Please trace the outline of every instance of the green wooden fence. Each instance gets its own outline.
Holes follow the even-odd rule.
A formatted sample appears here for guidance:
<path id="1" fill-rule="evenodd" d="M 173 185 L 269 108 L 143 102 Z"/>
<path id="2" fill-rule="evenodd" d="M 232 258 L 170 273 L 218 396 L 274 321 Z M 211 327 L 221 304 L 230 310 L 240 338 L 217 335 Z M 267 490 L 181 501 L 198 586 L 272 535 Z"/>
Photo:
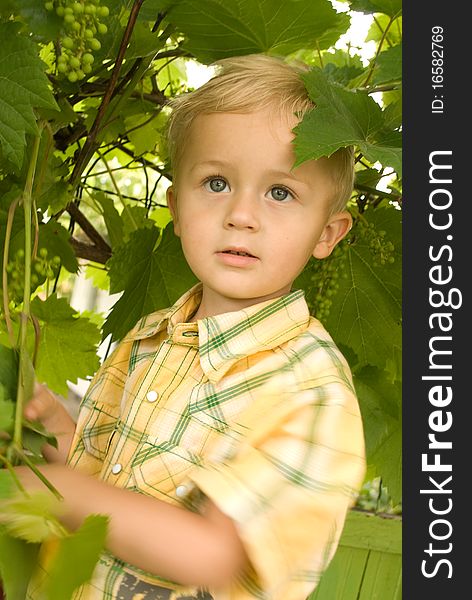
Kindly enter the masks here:
<path id="1" fill-rule="evenodd" d="M 402 589 L 401 532 L 402 522 L 400 517 L 388 517 L 352 510 L 348 515 L 338 549 L 331 563 L 317 587 L 307 600 L 401 600 Z"/>

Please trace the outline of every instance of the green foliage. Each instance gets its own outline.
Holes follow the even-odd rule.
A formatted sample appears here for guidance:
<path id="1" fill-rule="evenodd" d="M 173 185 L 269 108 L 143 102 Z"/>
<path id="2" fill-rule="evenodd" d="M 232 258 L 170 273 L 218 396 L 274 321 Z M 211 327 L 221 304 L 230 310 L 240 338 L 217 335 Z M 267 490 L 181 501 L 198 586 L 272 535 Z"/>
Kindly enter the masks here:
<path id="1" fill-rule="evenodd" d="M 278 0 L 267 0 L 262 3 L 257 0 L 207 0 L 203 2 L 196 0 L 181 0 L 173 5 L 169 12 L 169 18 L 188 38 L 184 44 L 185 48 L 201 62 L 208 63 L 230 56 L 264 52 L 269 52 L 280 55 L 288 54 L 300 48 L 319 46 L 325 48 L 336 40 L 349 27 L 349 21 L 344 14 L 337 14 L 328 0 L 314 0 L 308 1 L 290 0 L 282 3 Z M 335 39 L 328 34 L 333 30 L 336 32 Z"/>
<path id="2" fill-rule="evenodd" d="M 99 515 L 90 515 L 84 521 L 80 528 L 73 533 L 62 538 L 57 549 L 52 567 L 44 586 L 46 597 L 50 600 L 69 600 L 77 587 L 89 580 L 100 554 L 104 547 L 108 522 L 106 517 Z"/>
<path id="3" fill-rule="evenodd" d="M 352 231 L 352 235 L 344 243 L 347 247 L 347 277 L 341 279 L 338 293 L 334 296 L 329 318 L 326 322 L 327 328 L 337 341 L 354 349 L 361 363 L 374 365 L 382 369 L 388 361 L 401 346 L 401 212 L 388 208 L 380 208 L 364 213 L 363 218 L 374 224 L 377 231 L 385 231 L 385 245 L 390 241 L 394 247 L 392 255 L 395 262 L 375 265 L 374 249 L 366 242 L 366 236 L 357 235 L 359 225 Z"/>
<path id="4" fill-rule="evenodd" d="M 394 18 L 400 16 L 402 9 L 402 4 L 401 0 L 350 0 L 350 5 L 352 10 L 367 13 L 382 13 Z"/>
<path id="5" fill-rule="evenodd" d="M 373 366 L 366 366 L 359 370 L 356 370 L 354 378 L 356 390 L 360 399 L 361 409 L 366 435 L 366 447 L 369 459 L 369 470 L 367 478 L 372 479 L 378 476 L 382 476 L 382 483 L 387 489 L 394 504 L 400 503 L 401 499 L 402 467 L 401 420 L 401 407 L 400 403 L 401 385 L 399 381 L 392 383 L 389 378 L 387 373 Z M 396 461 L 392 461 L 392 456 L 397 457 Z"/>
<path id="6" fill-rule="evenodd" d="M 9 535 L 5 533 L 0 529 L 0 578 L 3 588 L 7 600 L 24 600 L 26 592 L 29 582 L 37 564 L 37 558 L 39 550 L 39 546 L 35 544 L 30 544 L 22 540 Z"/>
<path id="7" fill-rule="evenodd" d="M 14 22 L 0 23 L 0 38 L 2 42 L 2 54 L 0 58 L 0 79 L 2 83 L 0 87 L 0 146 L 4 158 L 8 160 L 16 167 L 21 167 L 25 150 L 26 134 L 33 134 L 37 132 L 37 127 L 34 109 L 39 107 L 48 108 L 56 108 L 56 103 L 52 95 L 44 70 L 44 66 L 38 56 L 35 44 L 26 35 L 19 35 L 19 26 Z"/>
<path id="8" fill-rule="evenodd" d="M 3 385 L 0 389 L 0 430 L 6 432 L 7 434 L 11 434 L 13 429 L 14 421 L 14 402 L 9 399 L 5 399 L 5 391 Z"/>
<path id="9" fill-rule="evenodd" d="M 322 321 L 351 364 L 365 426 L 369 477 L 382 482 L 379 494 L 400 506 L 401 496 L 401 9 L 401 0 L 351 0 L 345 7 L 374 17 L 365 41 L 374 40 L 376 48 L 367 62 L 355 49 L 333 47 L 350 26 L 350 13 L 337 13 L 329 0 L 145 0 L 127 41 L 123 40 L 132 2 L 7 0 L 0 5 L 0 259 L 8 298 L 0 290 L 0 461 L 5 465 L 42 462 L 41 447 L 56 440 L 39 424 L 22 419 L 22 408 L 31 394 L 34 376 L 60 394 L 67 394 L 67 382 L 90 376 L 98 369 L 97 345 L 108 335 L 120 340 L 144 314 L 169 306 L 195 282 L 169 220 L 164 188 L 172 181 L 165 141 L 168 100 L 192 88 L 186 69 L 197 62 L 208 64 L 223 57 L 261 52 L 300 61 L 310 67 L 304 79 L 315 106 L 294 129 L 296 164 L 328 155 L 345 146 L 354 145 L 356 165 L 355 187 L 349 206 L 355 226 L 340 246 L 324 261 L 311 260 L 294 285 L 305 289 L 311 311 Z M 48 599 L 67 600 L 78 585 L 89 577 L 104 541 L 106 521 L 94 515 L 75 534 L 57 530 L 57 517 L 30 515 L 26 519 L 37 518 L 36 531 L 52 537 L 51 576 L 43 589 Z M 0 573 L 8 600 L 22 600 L 37 561 L 37 545 L 10 535 L 21 534 L 21 518 L 17 530 L 0 526 Z M 81 268 L 94 275 L 95 285 L 121 295 L 107 315 L 80 316 L 70 305 L 70 284 Z M 0 497 L 9 498 L 19 487 L 8 471 L 0 468 Z"/>
<path id="10" fill-rule="evenodd" d="M 377 59 L 377 64 L 373 73 L 372 83 L 375 85 L 400 80 L 402 73 L 402 48 L 400 44 L 393 46 L 380 53 Z"/>
<path id="11" fill-rule="evenodd" d="M 298 165 L 307 160 L 331 155 L 339 148 L 354 145 L 359 147 L 364 156 L 372 163 L 378 161 L 387 166 L 392 166 L 400 175 L 401 171 L 401 159 L 400 134 L 387 128 L 381 107 L 364 91 L 350 91 L 330 82 L 320 69 L 314 68 L 304 79 L 311 98 L 316 103 L 316 109 L 312 110 L 295 129 L 297 136 L 295 144 Z"/>
<path id="12" fill-rule="evenodd" d="M 159 229 L 139 229 L 134 232 L 127 243 L 117 249 L 109 263 L 110 289 L 111 293 L 124 292 L 114 306 L 103 327 L 103 336 L 111 334 L 113 338 L 122 338 L 142 316 L 163 307 L 171 305 L 196 281 L 185 260 L 178 240 L 173 233 L 173 225 L 168 225 L 162 234 L 158 247 Z"/>
<path id="13" fill-rule="evenodd" d="M 54 13 L 61 21 L 59 33 L 61 50 L 57 58 L 57 70 L 60 75 L 65 75 L 72 84 L 83 79 L 92 71 L 92 65 L 95 59 L 93 52 L 100 50 L 101 44 L 98 38 L 109 30 L 103 20 L 109 16 L 109 7 L 101 6 L 99 2 L 80 3 L 74 0 L 56 0 L 55 2 L 49 1 L 45 3 L 46 10 Z"/>
<path id="14" fill-rule="evenodd" d="M 16 398 L 17 380 L 17 375 L 18 357 L 16 352 L 11 348 L 5 347 L 4 345 L 0 345 L 0 383 L 3 395 L 2 400 L 12 400 Z"/>
<path id="15" fill-rule="evenodd" d="M 87 319 L 77 316 L 65 298 L 59 298 L 55 295 L 51 295 L 43 302 L 36 296 L 31 305 L 32 314 L 38 319 L 41 326 L 41 345 L 36 368 L 36 375 L 39 381 L 45 383 L 53 390 L 60 394 L 67 395 L 66 379 L 74 382 L 79 378 L 96 371 L 99 365 L 98 357 L 96 351 L 100 338 L 100 333 L 97 327 Z"/>
<path id="16" fill-rule="evenodd" d="M 98 515 L 89 515 L 74 533 L 67 532 L 58 521 L 56 515 L 59 509 L 58 501 L 50 494 L 37 493 L 29 497 L 15 497 L 2 505 L 2 525 L 0 525 L 0 574 L 7 600 L 24 600 L 28 584 L 32 578 L 40 583 L 42 596 L 50 600 L 69 600 L 77 587 L 89 580 L 105 543 L 108 521 L 106 517 Z M 38 561 L 39 542 L 48 539 L 49 559 L 51 567 L 46 576 L 42 573 L 36 573 Z M 2 478 L 0 473 L 0 491 Z"/>
<path id="17" fill-rule="evenodd" d="M 12 435 L 14 426 L 15 406 L 14 400 L 16 399 L 18 372 L 18 357 L 16 352 L 12 349 L 0 344 L 0 432 L 4 432 L 5 439 L 0 438 L 0 454 L 7 441 Z M 1 491 L 2 483 L 0 480 L 0 489 Z M 0 497 L 3 497 L 0 490 Z"/>
<path id="18" fill-rule="evenodd" d="M 20 492 L 2 502 L 0 520 L 0 524 L 7 534 L 30 543 L 41 543 L 53 535 L 61 535 L 63 528 L 57 518 L 60 507 L 60 501 L 49 492 L 35 492 L 27 494 Z"/>

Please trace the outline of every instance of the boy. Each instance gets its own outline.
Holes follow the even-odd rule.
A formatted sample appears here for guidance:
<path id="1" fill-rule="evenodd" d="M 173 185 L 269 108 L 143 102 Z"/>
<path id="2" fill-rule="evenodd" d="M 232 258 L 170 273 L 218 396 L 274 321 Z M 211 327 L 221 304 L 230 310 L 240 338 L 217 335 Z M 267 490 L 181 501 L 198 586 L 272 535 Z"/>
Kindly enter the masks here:
<path id="1" fill-rule="evenodd" d="M 348 149 L 294 169 L 293 128 L 312 106 L 297 70 L 277 59 L 259 55 L 222 60 L 219 73 L 200 89 L 174 102 L 168 138 L 175 177 L 166 197 L 188 263 L 201 282 L 172 306 L 142 318 L 97 372 L 84 399 L 76 426 L 46 388 L 39 386 L 25 413 L 38 419 L 58 437 L 59 447 L 44 450 L 50 463 L 42 471 L 64 496 L 64 523 L 75 529 L 89 513 L 103 513 L 111 517 L 107 546 L 90 583 L 76 592 L 75 600 L 129 599 L 304 600 L 313 589 L 335 550 L 346 515 L 364 476 L 364 452 L 361 422 L 349 368 L 324 328 L 309 313 L 302 291 L 291 291 L 292 284 L 312 254 L 317 259 L 326 258 L 351 227 L 351 215 L 343 210 L 353 186 L 352 152 Z M 42 486 L 27 468 L 18 469 L 27 488 Z M 29 598 L 36 598 L 33 584 Z"/>

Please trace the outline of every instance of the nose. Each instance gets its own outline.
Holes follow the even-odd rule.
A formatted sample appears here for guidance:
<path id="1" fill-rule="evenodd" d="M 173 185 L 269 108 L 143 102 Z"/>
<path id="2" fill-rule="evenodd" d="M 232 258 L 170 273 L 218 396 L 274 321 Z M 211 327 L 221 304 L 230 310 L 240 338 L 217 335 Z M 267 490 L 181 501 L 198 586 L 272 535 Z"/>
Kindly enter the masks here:
<path id="1" fill-rule="evenodd" d="M 231 198 L 228 198 L 227 209 L 225 215 L 224 226 L 228 229 L 245 229 L 253 231 L 257 231 L 260 226 L 257 201 L 256 197 L 248 191 L 242 191 L 240 192 L 231 194 Z"/>

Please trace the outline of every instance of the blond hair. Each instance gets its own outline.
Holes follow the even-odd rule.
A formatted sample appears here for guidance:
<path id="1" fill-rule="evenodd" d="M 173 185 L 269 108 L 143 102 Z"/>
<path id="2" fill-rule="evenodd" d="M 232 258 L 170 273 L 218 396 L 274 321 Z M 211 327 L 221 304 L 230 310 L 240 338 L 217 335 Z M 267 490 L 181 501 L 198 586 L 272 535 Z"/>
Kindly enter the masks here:
<path id="1" fill-rule="evenodd" d="M 282 59 L 261 54 L 254 54 L 223 59 L 214 63 L 217 72 L 208 82 L 194 91 L 183 94 L 170 101 L 169 105 L 172 110 L 168 126 L 168 150 L 175 178 L 191 126 L 197 116 L 214 113 L 248 113 L 267 108 L 287 117 L 295 116 L 299 121 L 309 111 L 315 108 L 315 104 L 311 101 L 301 75 L 309 69 L 303 64 L 289 64 Z M 324 159 L 330 168 L 335 188 L 332 212 L 343 210 L 352 193 L 354 176 L 352 146 L 339 149 L 329 157 Z"/>

